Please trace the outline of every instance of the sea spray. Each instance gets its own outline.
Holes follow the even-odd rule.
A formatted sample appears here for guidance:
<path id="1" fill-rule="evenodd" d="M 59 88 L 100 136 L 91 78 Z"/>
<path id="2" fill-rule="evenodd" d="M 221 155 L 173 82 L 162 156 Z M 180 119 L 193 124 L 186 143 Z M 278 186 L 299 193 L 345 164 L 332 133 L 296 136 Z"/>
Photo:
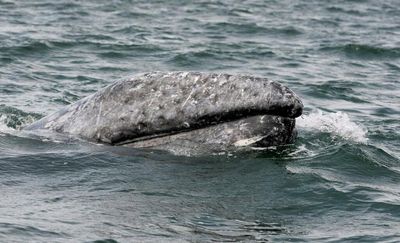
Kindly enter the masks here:
<path id="1" fill-rule="evenodd" d="M 330 133 L 333 137 L 338 137 L 360 143 L 365 143 L 368 141 L 367 134 L 367 130 L 360 125 L 352 121 L 349 116 L 345 113 L 340 111 L 339 112 L 331 113 L 324 112 L 320 110 L 316 110 L 308 114 L 302 116 L 297 119 L 296 123 L 297 127 L 301 129 L 316 130 L 323 132 Z"/>

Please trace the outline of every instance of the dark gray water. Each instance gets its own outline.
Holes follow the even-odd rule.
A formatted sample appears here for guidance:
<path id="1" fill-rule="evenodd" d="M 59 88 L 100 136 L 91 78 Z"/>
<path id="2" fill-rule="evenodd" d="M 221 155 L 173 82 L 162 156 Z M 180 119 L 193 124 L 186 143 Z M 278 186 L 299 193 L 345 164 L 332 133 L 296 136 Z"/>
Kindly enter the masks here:
<path id="1" fill-rule="evenodd" d="M 379 1 L 365 0 L 318 1 L 222 1 L 8 1 L 0 0 L 0 242 L 251 242 L 255 241 L 378 242 L 400 242 L 400 2 L 396 0 Z M 305 114 L 298 119 L 299 137 L 295 144 L 260 152 L 190 157 L 173 155 L 165 152 L 140 150 L 96 145 L 73 139 L 21 133 L 20 127 L 92 93 L 115 80 L 143 72 L 156 70 L 164 71 L 187 70 L 248 74 L 265 77 L 282 82 L 301 96 L 305 105 Z"/>

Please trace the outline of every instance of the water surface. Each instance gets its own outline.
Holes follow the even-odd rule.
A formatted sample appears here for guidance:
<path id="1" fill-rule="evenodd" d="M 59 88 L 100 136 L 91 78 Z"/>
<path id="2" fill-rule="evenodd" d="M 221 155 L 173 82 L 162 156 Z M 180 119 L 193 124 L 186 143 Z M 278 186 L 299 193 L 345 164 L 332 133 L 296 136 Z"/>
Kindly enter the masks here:
<path id="1" fill-rule="evenodd" d="M 0 240 L 10 242 L 244 242 L 286 241 L 309 242 L 395 242 L 400 241 L 400 10 L 398 1 L 347 0 L 335 1 L 257 1 L 117 1 L 0 1 Z M 302 97 L 306 113 L 297 120 L 299 137 L 295 144 L 269 150 L 250 153 L 228 153 L 219 155 L 179 156 L 164 152 L 95 145 L 73 138 L 21 133 L 19 128 L 94 92 L 117 79 L 155 70 L 160 71 L 183 70 L 247 74 L 269 78 L 284 83 Z"/>

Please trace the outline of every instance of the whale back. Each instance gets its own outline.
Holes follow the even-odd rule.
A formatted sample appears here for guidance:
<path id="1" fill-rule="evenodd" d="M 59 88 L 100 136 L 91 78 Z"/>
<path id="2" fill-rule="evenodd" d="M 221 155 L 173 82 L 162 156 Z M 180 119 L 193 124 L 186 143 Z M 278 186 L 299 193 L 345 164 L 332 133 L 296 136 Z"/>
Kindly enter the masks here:
<path id="1" fill-rule="evenodd" d="M 257 115 L 273 115 L 292 118 L 301 115 L 303 106 L 301 101 L 294 92 L 279 83 L 262 78 L 242 75 L 214 74 L 207 74 L 196 72 L 172 72 L 168 73 L 154 72 L 136 76 L 132 78 L 116 82 L 95 93 L 48 116 L 25 128 L 29 130 L 36 129 L 49 129 L 65 133 L 75 134 L 90 140 L 114 144 L 144 136 L 170 134 L 202 128 L 212 125 Z"/>

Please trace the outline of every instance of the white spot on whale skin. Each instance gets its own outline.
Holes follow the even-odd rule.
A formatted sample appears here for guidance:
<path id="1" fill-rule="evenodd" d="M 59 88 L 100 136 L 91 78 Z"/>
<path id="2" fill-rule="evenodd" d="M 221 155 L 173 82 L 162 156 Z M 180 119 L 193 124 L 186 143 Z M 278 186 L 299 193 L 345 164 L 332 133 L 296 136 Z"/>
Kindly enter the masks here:
<path id="1" fill-rule="evenodd" d="M 186 100 L 184 102 L 181 107 L 183 108 L 191 97 L 195 90 L 193 89 L 192 89 Z"/>
<path id="2" fill-rule="evenodd" d="M 97 127 L 99 123 L 101 118 L 102 106 L 102 102 L 100 102 L 98 116 L 97 114 L 96 125 Z"/>
<path id="3" fill-rule="evenodd" d="M 234 143 L 234 146 L 239 147 L 241 147 L 248 146 L 257 142 L 261 140 L 267 136 L 256 136 L 254 137 L 253 137 L 245 139 L 239 140 Z"/>
<path id="4" fill-rule="evenodd" d="M 54 123 L 56 123 L 54 121 L 50 121 L 44 125 L 44 128 L 49 129 L 51 129 L 52 128 Z"/>

